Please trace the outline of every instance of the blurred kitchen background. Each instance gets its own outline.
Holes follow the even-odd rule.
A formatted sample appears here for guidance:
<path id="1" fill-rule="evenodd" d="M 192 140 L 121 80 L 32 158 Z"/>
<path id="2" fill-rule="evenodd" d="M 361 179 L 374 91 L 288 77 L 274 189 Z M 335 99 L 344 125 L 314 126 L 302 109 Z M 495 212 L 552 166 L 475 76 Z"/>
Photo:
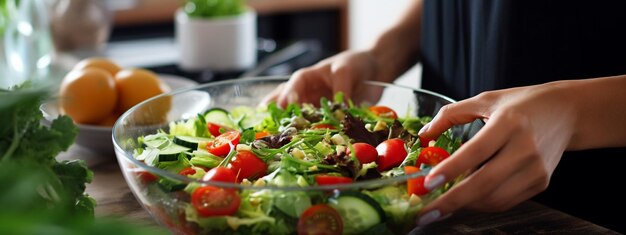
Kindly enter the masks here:
<path id="1" fill-rule="evenodd" d="M 53 40 L 52 47 L 43 42 L 43 53 L 49 48 L 55 50 L 53 62 L 69 68 L 77 61 L 83 58 L 95 56 L 108 57 L 124 67 L 143 67 L 158 73 L 173 74 L 189 78 L 202 83 L 244 76 L 288 75 L 300 68 L 311 65 L 322 59 L 347 49 L 356 49 L 368 47 L 379 33 L 396 19 L 411 0 L 382 1 L 378 0 L 244 0 L 248 6 L 256 11 L 256 65 L 250 68 L 222 71 L 214 71 L 207 69 L 190 71 L 179 68 L 180 51 L 175 38 L 175 12 L 186 2 L 181 0 L 2 0 L 7 1 L 22 2 L 18 5 L 31 4 L 27 9 L 16 9 L 22 16 L 26 15 L 27 19 L 19 19 L 33 22 L 31 30 L 40 34 L 49 34 Z M 397 82 L 414 87 L 419 86 L 418 79 L 420 70 L 417 66 Z M 90 47 L 77 49 L 72 47 L 72 43 L 91 41 L 97 43 Z M 7 44 L 5 39 L 4 52 L 10 61 L 12 46 Z M 16 25 L 13 30 L 23 33 L 24 28 L 13 20 Z M 47 17 L 50 28 L 46 29 L 42 22 Z M 46 9 L 36 8 L 44 1 Z M 7 26 L 5 35 L 10 35 L 11 27 Z M 43 40 L 39 38 L 31 39 L 17 41 Z M 21 51 L 21 54 L 33 53 Z"/>

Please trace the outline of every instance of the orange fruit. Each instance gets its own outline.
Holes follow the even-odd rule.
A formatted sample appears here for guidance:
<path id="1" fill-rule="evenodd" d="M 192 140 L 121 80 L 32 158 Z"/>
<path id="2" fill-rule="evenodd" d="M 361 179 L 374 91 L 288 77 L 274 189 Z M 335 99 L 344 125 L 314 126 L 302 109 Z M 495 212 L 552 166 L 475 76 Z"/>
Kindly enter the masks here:
<path id="1" fill-rule="evenodd" d="M 124 112 L 139 103 L 147 99 L 160 94 L 170 91 L 170 88 L 163 82 L 153 72 L 143 69 L 126 69 L 117 73 L 115 77 L 115 81 L 118 93 L 118 100 L 117 111 Z"/>
<path id="2" fill-rule="evenodd" d="M 102 121 L 113 112 L 116 106 L 117 98 L 117 92 L 114 78 L 107 71 L 97 68 L 86 68 L 82 70 L 72 71 L 66 75 L 61 84 L 60 91 L 60 102 L 61 112 L 67 114 L 77 123 L 94 124 Z"/>
<path id="3" fill-rule="evenodd" d="M 94 57 L 93 58 L 89 58 L 81 60 L 80 62 L 76 64 L 73 70 L 81 70 L 87 68 L 99 68 L 107 71 L 112 75 L 110 76 L 115 76 L 117 72 L 118 72 L 122 69 L 116 63 L 106 58 L 102 58 Z"/>

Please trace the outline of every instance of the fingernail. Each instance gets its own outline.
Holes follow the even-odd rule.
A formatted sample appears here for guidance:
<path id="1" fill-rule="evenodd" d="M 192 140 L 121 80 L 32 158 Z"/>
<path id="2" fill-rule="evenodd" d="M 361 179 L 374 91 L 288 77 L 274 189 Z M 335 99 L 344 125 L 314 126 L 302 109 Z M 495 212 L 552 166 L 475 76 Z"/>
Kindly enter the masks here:
<path id="1" fill-rule="evenodd" d="M 453 214 L 454 213 L 450 213 L 438 219 L 438 221 L 444 220 L 452 216 Z"/>
<path id="2" fill-rule="evenodd" d="M 431 123 L 428 123 L 422 127 L 418 133 L 418 135 L 420 135 L 427 131 L 428 131 L 429 128 Z"/>
<path id="3" fill-rule="evenodd" d="M 445 181 L 445 177 L 443 175 L 439 174 L 432 177 L 426 177 L 424 184 L 424 186 L 428 191 L 432 191 L 432 190 L 437 188 L 441 186 Z"/>
<path id="4" fill-rule="evenodd" d="M 438 220 L 441 215 L 441 212 L 438 210 L 433 210 L 421 216 L 418 221 L 418 226 L 421 227 L 429 224 L 437 220 Z"/>

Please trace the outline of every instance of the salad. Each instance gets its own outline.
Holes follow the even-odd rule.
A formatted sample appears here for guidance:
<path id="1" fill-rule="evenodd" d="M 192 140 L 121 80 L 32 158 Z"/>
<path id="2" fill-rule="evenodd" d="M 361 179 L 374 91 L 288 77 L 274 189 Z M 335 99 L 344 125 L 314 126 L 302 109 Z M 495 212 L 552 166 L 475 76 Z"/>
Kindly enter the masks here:
<path id="1" fill-rule="evenodd" d="M 413 227 L 417 214 L 424 205 L 449 189 L 455 182 L 430 192 L 424 186 L 424 174 L 459 148 L 461 141 L 453 138 L 450 130 L 433 140 L 421 138 L 416 134 L 422 126 L 430 121 L 431 117 L 398 116 L 394 110 L 385 106 L 354 105 L 350 100 L 344 100 L 342 94 L 337 94 L 332 101 L 322 97 L 319 108 L 309 104 L 291 104 L 283 110 L 273 103 L 266 107 L 254 108 L 243 106 L 229 109 L 213 108 L 192 118 L 173 122 L 164 130 L 137 138 L 134 158 L 148 165 L 193 179 L 187 182 L 155 175 L 144 171 L 134 174 L 146 187 L 148 197 L 174 199 L 164 204 L 169 209 L 155 214 L 168 214 L 161 219 L 171 218 L 167 223 L 183 233 L 222 234 L 354 234 L 375 233 L 390 234 L 407 231 Z M 393 180 L 386 184 L 361 184 L 367 187 L 343 187 L 363 181 L 376 182 L 386 178 L 403 177 L 412 176 L 407 180 Z M 241 187 L 226 187 L 227 183 L 243 185 Z M 205 181 L 222 182 L 209 185 Z M 309 189 L 318 185 L 317 190 Z"/>

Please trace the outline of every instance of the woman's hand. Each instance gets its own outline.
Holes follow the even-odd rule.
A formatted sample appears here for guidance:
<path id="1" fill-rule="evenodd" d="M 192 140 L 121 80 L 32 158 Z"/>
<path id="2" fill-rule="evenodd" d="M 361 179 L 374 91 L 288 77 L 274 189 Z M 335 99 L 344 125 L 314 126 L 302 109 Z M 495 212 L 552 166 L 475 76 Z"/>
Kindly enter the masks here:
<path id="1" fill-rule="evenodd" d="M 425 187 L 431 190 L 437 188 L 458 176 L 471 171 L 468 177 L 425 208 L 418 222 L 419 226 L 430 223 L 461 208 L 466 208 L 484 211 L 501 211 L 506 210 L 528 199 L 547 188 L 550 178 L 564 151 L 568 146 L 573 135 L 576 121 L 576 108 L 571 101 L 574 93 L 567 89 L 562 89 L 565 83 L 558 82 L 541 85 L 488 92 L 466 100 L 445 106 L 439 112 L 432 122 L 425 126 L 420 132 L 420 137 L 435 138 L 451 126 L 468 123 L 479 118 L 485 120 L 486 125 L 470 140 L 445 161 L 436 166 L 426 178 Z"/>
<path id="2" fill-rule="evenodd" d="M 367 101 L 376 101 L 382 91 L 378 89 L 374 90 L 371 86 L 362 86 L 362 81 L 371 80 L 385 82 L 391 82 L 398 76 L 403 73 L 416 63 L 419 55 L 421 24 L 423 0 L 414 0 L 407 8 L 406 12 L 389 28 L 382 33 L 367 50 L 359 51 L 346 51 L 322 61 L 311 67 L 302 69 L 293 74 L 290 80 L 286 83 L 281 85 L 267 96 L 261 103 L 262 105 L 275 100 L 279 106 L 284 107 L 289 103 L 297 102 L 317 104 L 321 97 L 331 98 L 336 92 L 343 92 L 345 96 L 356 102 Z"/>
<path id="3" fill-rule="evenodd" d="M 356 101 L 360 101 L 371 96 L 371 91 L 366 91 L 361 81 L 370 80 L 378 80 L 379 68 L 379 63 L 370 51 L 346 51 L 322 61 L 311 67 L 301 69 L 294 73 L 289 81 L 281 85 L 266 97 L 262 103 L 265 104 L 272 101 L 276 101 L 279 106 L 284 107 L 289 103 L 318 103 L 321 97 L 331 97 L 338 92 L 342 92 L 347 98 L 351 98 Z"/>

